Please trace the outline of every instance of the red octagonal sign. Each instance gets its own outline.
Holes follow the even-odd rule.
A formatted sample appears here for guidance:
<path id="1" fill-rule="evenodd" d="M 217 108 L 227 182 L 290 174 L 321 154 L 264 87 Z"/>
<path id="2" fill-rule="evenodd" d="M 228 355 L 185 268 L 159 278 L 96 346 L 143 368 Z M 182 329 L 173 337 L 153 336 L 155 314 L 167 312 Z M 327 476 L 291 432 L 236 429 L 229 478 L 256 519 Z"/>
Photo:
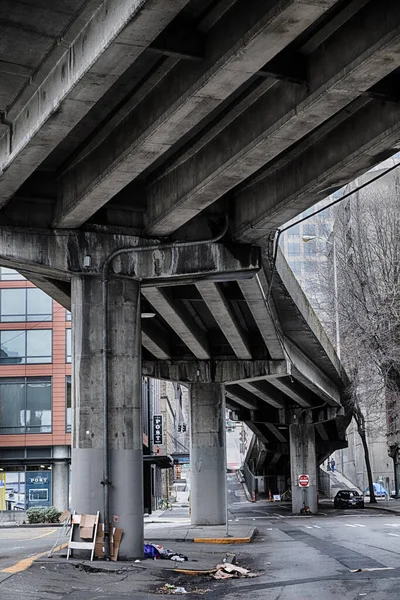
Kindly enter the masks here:
<path id="1" fill-rule="evenodd" d="M 299 486 L 302 487 L 309 487 L 309 475 L 307 474 L 301 474 L 303 475 L 299 475 L 298 480 Z"/>

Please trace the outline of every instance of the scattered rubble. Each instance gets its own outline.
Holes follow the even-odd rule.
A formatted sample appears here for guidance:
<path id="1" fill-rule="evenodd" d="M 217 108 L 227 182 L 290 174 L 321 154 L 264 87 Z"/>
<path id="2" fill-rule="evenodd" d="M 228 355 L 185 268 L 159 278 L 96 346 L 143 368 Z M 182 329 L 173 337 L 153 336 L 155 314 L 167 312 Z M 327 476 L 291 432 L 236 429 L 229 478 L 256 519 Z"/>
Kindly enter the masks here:
<path id="1" fill-rule="evenodd" d="M 214 579 L 218 579 L 220 580 L 234 578 L 244 577 L 248 578 L 257 577 L 259 574 L 252 572 L 248 569 L 237 566 L 230 563 L 225 562 L 225 563 L 217 565 L 216 572 L 211 575 Z"/>

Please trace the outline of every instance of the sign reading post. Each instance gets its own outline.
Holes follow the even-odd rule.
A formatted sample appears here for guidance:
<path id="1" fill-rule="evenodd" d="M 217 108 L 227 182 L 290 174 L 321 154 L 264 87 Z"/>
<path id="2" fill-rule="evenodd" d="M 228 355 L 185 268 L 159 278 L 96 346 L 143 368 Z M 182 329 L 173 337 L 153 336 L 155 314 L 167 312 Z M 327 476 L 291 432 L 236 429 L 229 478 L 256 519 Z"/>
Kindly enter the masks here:
<path id="1" fill-rule="evenodd" d="M 157 445 L 162 445 L 163 443 L 163 430 L 162 415 L 153 415 L 153 443 Z"/>
<path id="2" fill-rule="evenodd" d="M 298 485 L 303 488 L 309 487 L 309 475 L 307 474 L 300 474 L 298 478 Z"/>

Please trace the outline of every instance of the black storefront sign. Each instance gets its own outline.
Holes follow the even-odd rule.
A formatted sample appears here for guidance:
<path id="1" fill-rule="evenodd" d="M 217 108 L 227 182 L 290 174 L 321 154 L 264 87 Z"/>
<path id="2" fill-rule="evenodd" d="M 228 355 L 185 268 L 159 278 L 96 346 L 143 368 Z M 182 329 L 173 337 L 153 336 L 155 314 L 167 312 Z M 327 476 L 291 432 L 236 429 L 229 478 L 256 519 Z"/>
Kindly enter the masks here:
<path id="1" fill-rule="evenodd" d="M 161 445 L 163 444 L 163 426 L 162 419 L 163 419 L 162 415 L 153 415 L 153 438 L 154 444 Z"/>

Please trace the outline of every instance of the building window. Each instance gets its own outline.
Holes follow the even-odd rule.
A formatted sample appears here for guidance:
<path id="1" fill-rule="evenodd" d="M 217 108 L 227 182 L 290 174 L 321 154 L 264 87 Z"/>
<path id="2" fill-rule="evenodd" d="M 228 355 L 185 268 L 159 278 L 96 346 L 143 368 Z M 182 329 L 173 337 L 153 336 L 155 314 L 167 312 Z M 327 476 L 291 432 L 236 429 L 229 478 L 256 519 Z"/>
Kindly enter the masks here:
<path id="1" fill-rule="evenodd" d="M 288 254 L 289 256 L 293 256 L 296 255 L 296 256 L 300 255 L 300 243 L 290 243 L 289 241 L 288 246 Z"/>
<path id="2" fill-rule="evenodd" d="M 66 363 L 71 363 L 72 361 L 71 339 L 71 329 L 69 328 L 67 329 L 66 330 Z"/>
<path id="3" fill-rule="evenodd" d="M 306 235 L 316 235 L 316 228 L 315 224 L 304 224 L 303 227 L 303 234 Z"/>
<path id="4" fill-rule="evenodd" d="M 309 256 L 311 255 L 315 255 L 316 253 L 316 245 L 315 241 L 310 241 L 304 244 L 304 254 Z"/>
<path id="5" fill-rule="evenodd" d="M 18 288 L 16 289 L 4 289 L 0 290 L 0 321 L 5 322 L 44 321 L 45 320 L 50 321 L 52 318 L 52 300 L 47 294 L 36 288 Z"/>
<path id="6" fill-rule="evenodd" d="M 294 225 L 288 229 L 288 235 L 298 235 L 300 234 L 300 230 L 299 225 Z"/>
<path id="7" fill-rule="evenodd" d="M 66 379 L 66 430 L 67 432 L 71 432 L 72 420 L 72 399 L 71 376 L 67 376 Z"/>
<path id="8" fill-rule="evenodd" d="M 299 275 L 301 274 L 301 269 L 302 263 L 298 261 L 289 261 L 289 265 L 291 269 L 294 274 Z"/>
<path id="9" fill-rule="evenodd" d="M 66 311 L 66 321 L 71 321 L 71 312 L 67 310 Z"/>
<path id="10" fill-rule="evenodd" d="M 2 281 L 17 280 L 25 280 L 25 278 L 16 271 L 13 269 L 8 268 L 4 267 L 0 267 L 0 280 Z"/>
<path id="11" fill-rule="evenodd" d="M 0 365 L 9 364 L 52 363 L 52 329 L 39 330 L 33 329 L 31 330 L 22 330 L 0 331 Z"/>
<path id="12" fill-rule="evenodd" d="M 0 434 L 41 433 L 50 433 L 52 429 L 52 388 L 51 377 L 29 377 L 25 378 L 0 378 Z"/>

